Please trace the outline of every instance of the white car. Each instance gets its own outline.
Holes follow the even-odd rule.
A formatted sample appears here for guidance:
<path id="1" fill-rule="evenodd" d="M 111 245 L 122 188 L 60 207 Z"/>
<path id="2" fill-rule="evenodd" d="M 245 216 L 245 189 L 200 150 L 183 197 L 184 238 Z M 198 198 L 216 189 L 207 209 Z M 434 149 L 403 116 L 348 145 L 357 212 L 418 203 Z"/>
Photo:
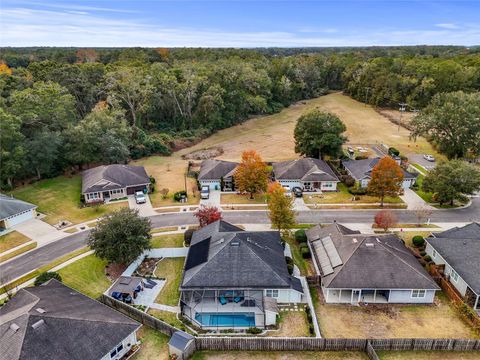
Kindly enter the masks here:
<path id="1" fill-rule="evenodd" d="M 292 193 L 290 189 L 290 186 L 288 185 L 284 185 L 281 187 L 283 187 L 285 191 L 284 195 L 285 193 L 285 196 L 290 197 L 292 197 Z"/>
<path id="2" fill-rule="evenodd" d="M 428 161 L 433 162 L 435 162 L 435 158 L 432 155 L 426 154 L 422 156 L 424 157 L 423 158 Z"/>
<path id="3" fill-rule="evenodd" d="M 201 191 L 201 199 L 205 199 L 203 200 L 209 199 L 210 187 L 208 186 L 202 186 Z"/>
<path id="4" fill-rule="evenodd" d="M 137 204 L 141 204 L 146 203 L 146 199 L 145 194 L 141 191 L 139 191 L 135 193 L 135 200 Z"/>

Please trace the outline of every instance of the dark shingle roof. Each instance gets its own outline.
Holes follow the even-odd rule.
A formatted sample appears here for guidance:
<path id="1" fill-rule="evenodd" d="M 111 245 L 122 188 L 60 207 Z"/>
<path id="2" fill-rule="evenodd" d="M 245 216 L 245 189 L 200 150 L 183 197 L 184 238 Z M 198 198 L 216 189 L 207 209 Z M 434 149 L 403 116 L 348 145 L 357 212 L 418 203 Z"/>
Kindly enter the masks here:
<path id="1" fill-rule="evenodd" d="M 220 180 L 222 177 L 225 178 L 232 176 L 235 170 L 239 163 L 220 160 L 210 159 L 208 160 L 204 160 L 201 165 L 201 168 L 199 173 L 198 180 Z"/>
<path id="2" fill-rule="evenodd" d="M 322 282 L 326 288 L 356 288 L 379 289 L 440 289 L 409 250 L 405 247 L 403 243 L 397 236 L 392 234 L 384 235 L 346 234 L 342 225 L 341 229 L 336 223 L 323 228 L 319 226 L 306 231 L 308 239 L 313 244 L 325 238 L 330 237 L 341 260 L 341 264 L 333 267 L 333 273 L 322 276 Z M 321 254 L 315 253 L 316 262 Z"/>
<path id="3" fill-rule="evenodd" d="M 136 166 L 113 164 L 112 165 L 100 166 L 86 170 L 82 174 L 82 193 L 111 190 L 133 186 L 144 185 L 150 183 L 150 179 L 143 166 Z"/>
<path id="4" fill-rule="evenodd" d="M 218 287 L 272 288 L 292 288 L 302 292 L 301 284 L 299 280 L 289 275 L 287 268 L 280 236 L 278 231 L 247 232 L 223 221 L 217 221 L 195 232 L 192 237 L 192 244 L 188 252 L 181 288 L 185 289 L 189 288 Z M 208 243 L 208 247 L 202 245 Z"/>
<path id="5" fill-rule="evenodd" d="M 16 199 L 12 197 L 2 194 L 0 194 L 0 220 L 4 219 L 28 210 L 37 208 L 37 206 L 21 200 Z"/>
<path id="6" fill-rule="evenodd" d="M 185 350 L 188 343 L 194 339 L 195 338 L 191 335 L 182 331 L 176 331 L 172 336 L 169 341 L 169 345 L 174 347 L 182 351 Z"/>
<path id="7" fill-rule="evenodd" d="M 462 278 L 477 294 L 480 294 L 480 228 L 480 224 L 476 223 L 472 223 L 460 228 L 457 227 L 443 232 L 434 234 L 435 237 L 425 239 Z"/>
<path id="8" fill-rule="evenodd" d="M 273 163 L 273 170 L 276 180 L 291 180 L 314 181 L 339 181 L 339 180 L 333 171 L 323 160 L 311 158 L 301 158 L 295 160 Z"/>
<path id="9" fill-rule="evenodd" d="M 381 159 L 378 157 L 376 158 L 370 159 L 354 160 L 342 161 L 343 166 L 351 173 L 352 177 L 359 181 L 365 178 L 370 178 L 372 170 L 379 161 Z M 417 175 L 406 171 L 402 168 L 404 179 L 413 179 L 417 177 Z"/>
<path id="10" fill-rule="evenodd" d="M 34 360 L 47 359 L 51 360 L 70 359 L 100 359 L 129 335 L 138 329 L 141 325 L 128 317 L 110 308 L 71 289 L 55 280 L 51 280 L 42 286 L 29 288 L 19 290 L 15 297 L 0 309 L 0 359 L 11 360 L 17 359 Z M 35 323 L 39 326 L 32 327 Z"/>

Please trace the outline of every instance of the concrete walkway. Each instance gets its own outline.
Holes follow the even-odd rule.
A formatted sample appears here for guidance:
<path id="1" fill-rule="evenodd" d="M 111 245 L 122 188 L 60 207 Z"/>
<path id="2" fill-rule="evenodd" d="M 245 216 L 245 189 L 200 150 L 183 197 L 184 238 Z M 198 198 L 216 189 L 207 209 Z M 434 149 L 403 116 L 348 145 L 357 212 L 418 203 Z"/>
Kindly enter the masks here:
<path id="1" fill-rule="evenodd" d="M 153 209 L 153 208 L 149 197 L 147 193 L 145 196 L 146 200 L 146 203 L 142 204 L 137 204 L 134 195 L 129 195 L 128 198 L 129 208 L 132 209 L 136 209 L 139 211 L 139 215 L 143 217 L 147 217 L 159 214 Z"/>
<path id="2" fill-rule="evenodd" d="M 54 227 L 43 221 L 39 219 L 31 219 L 13 227 L 16 231 L 37 242 L 37 246 L 39 247 L 49 243 L 67 236 L 67 234 L 62 231 L 58 230 Z"/>
<path id="3" fill-rule="evenodd" d="M 436 210 L 436 209 L 427 203 L 416 193 L 411 189 L 404 189 L 404 194 L 399 197 L 407 204 L 407 210 Z"/>
<path id="4" fill-rule="evenodd" d="M 150 308 L 159 310 L 164 311 L 166 311 L 174 313 L 179 313 L 180 311 L 180 307 L 178 306 L 171 306 L 155 303 L 151 303 L 150 306 Z"/>

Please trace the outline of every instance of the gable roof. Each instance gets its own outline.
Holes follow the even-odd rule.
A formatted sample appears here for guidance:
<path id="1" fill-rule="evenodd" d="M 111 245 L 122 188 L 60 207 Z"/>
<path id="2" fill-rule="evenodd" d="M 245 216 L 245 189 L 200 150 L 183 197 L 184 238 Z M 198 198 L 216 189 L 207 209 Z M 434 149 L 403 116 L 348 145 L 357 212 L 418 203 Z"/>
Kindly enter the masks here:
<path id="1" fill-rule="evenodd" d="M 196 231 L 193 235 L 187 258 L 181 286 L 182 289 L 197 288 L 221 288 L 228 287 L 251 288 L 292 288 L 303 293 L 300 281 L 289 274 L 287 268 L 279 231 L 269 231 L 253 232 L 245 231 L 224 221 L 220 220 Z"/>
<path id="2" fill-rule="evenodd" d="M 0 194 L 0 220 L 2 220 L 9 217 L 23 212 L 28 210 L 37 208 L 37 206 L 27 202 L 13 198 L 13 197 L 2 194 Z"/>
<path id="3" fill-rule="evenodd" d="M 18 359 L 33 360 L 48 359 L 52 360 L 69 359 L 99 359 L 106 355 L 116 346 L 129 335 L 138 329 L 141 325 L 128 317 L 72 289 L 53 279 L 41 286 L 22 289 L 5 305 L 0 310 L 0 359 Z"/>
<path id="4" fill-rule="evenodd" d="M 150 183 L 150 179 L 143 166 L 133 166 L 127 165 L 114 164 L 110 165 L 104 165 L 83 171 L 82 176 L 82 193 L 101 191 L 123 188 L 132 186 L 145 185 Z"/>
<path id="5" fill-rule="evenodd" d="M 331 168 L 323 160 L 312 158 L 299 158 L 299 159 L 281 162 L 273 163 L 273 170 L 276 180 L 290 180 L 313 181 L 339 181 L 339 180 Z"/>
<path id="6" fill-rule="evenodd" d="M 349 229 L 336 223 L 322 228 L 318 226 L 306 231 L 307 237 L 314 251 L 314 256 L 321 270 L 322 282 L 326 288 L 341 288 L 394 289 L 440 289 L 413 255 L 396 235 L 391 234 L 381 235 L 372 235 L 356 233 L 348 233 L 343 229 Z M 330 249 L 332 243 L 334 248 Z M 338 254 L 339 259 L 335 259 Z"/>
<path id="7" fill-rule="evenodd" d="M 371 178 L 371 173 L 373 169 L 380 160 L 380 157 L 375 158 L 371 158 L 359 160 L 353 160 L 341 161 L 344 168 L 348 170 L 351 175 L 355 180 L 359 181 L 365 178 Z M 415 174 L 413 174 L 403 169 L 402 168 L 404 179 L 414 179 L 418 176 Z"/>
<path id="8" fill-rule="evenodd" d="M 190 341 L 194 340 L 194 336 L 191 335 L 180 330 L 174 333 L 170 339 L 168 344 L 182 351 L 186 349 L 187 346 Z"/>
<path id="9" fill-rule="evenodd" d="M 225 178 L 233 176 L 235 170 L 239 163 L 227 161 L 213 159 L 203 160 L 202 162 L 198 178 L 198 180 L 220 180 L 222 177 Z"/>
<path id="10" fill-rule="evenodd" d="M 461 277 L 475 293 L 480 294 L 480 228 L 480 224 L 476 223 L 472 223 L 462 227 L 456 227 L 441 233 L 436 233 L 431 237 L 425 239 Z"/>

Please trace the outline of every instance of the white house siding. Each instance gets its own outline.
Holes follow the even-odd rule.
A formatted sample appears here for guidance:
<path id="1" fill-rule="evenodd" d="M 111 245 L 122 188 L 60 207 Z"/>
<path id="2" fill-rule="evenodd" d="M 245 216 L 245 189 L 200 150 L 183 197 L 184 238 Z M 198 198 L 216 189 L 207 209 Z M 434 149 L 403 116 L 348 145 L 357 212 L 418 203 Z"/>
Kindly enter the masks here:
<path id="1" fill-rule="evenodd" d="M 274 325 L 276 324 L 276 321 L 277 313 L 270 311 L 266 310 L 268 311 L 265 311 L 265 326 Z"/>
<path id="2" fill-rule="evenodd" d="M 291 289 L 278 289 L 278 296 L 271 296 L 276 299 L 278 303 L 298 303 L 302 302 L 302 296 L 303 294 L 295 290 Z M 267 296 L 267 290 L 265 290 L 263 295 Z"/>
<path id="3" fill-rule="evenodd" d="M 435 295 L 435 290 L 426 290 L 425 297 L 421 298 L 412 298 L 412 290 L 390 290 L 389 303 L 433 303 Z"/>
<path id="4" fill-rule="evenodd" d="M 290 189 L 293 189 L 294 187 L 298 187 L 302 189 L 303 190 L 305 190 L 305 183 L 310 183 L 313 188 L 313 183 L 316 183 L 313 181 L 305 182 L 297 180 L 279 180 L 278 182 L 283 186 L 289 186 Z M 337 182 L 335 181 L 325 181 L 320 183 L 320 190 L 325 191 L 336 191 L 337 187 Z"/>
<path id="5" fill-rule="evenodd" d="M 200 180 L 199 182 L 201 186 L 209 186 L 211 190 L 220 190 L 220 185 L 221 185 L 219 180 Z"/>
<path id="6" fill-rule="evenodd" d="M 7 229 L 11 227 L 21 223 L 28 220 L 35 218 L 36 214 L 36 210 L 34 209 L 30 209 L 18 214 L 12 216 L 4 220 L 5 228 Z"/>
<path id="7" fill-rule="evenodd" d="M 362 179 L 360 182 L 361 187 L 367 187 L 369 183 L 370 179 Z"/>
<path id="8" fill-rule="evenodd" d="M 107 360 L 120 359 L 129 351 L 131 347 L 137 343 L 136 330 L 135 332 L 131 334 L 115 347 L 115 349 L 110 349 L 112 350 L 100 359 L 102 360 Z M 112 357 L 110 354 L 121 345 L 123 345 L 123 349 L 114 356 Z"/>
<path id="9" fill-rule="evenodd" d="M 411 187 L 415 182 L 415 179 L 405 179 L 402 184 L 402 188 L 406 189 Z M 369 177 L 368 179 L 362 179 L 359 183 L 362 188 L 367 188 L 370 181 Z"/>
<path id="10" fill-rule="evenodd" d="M 323 191 L 336 191 L 337 187 L 337 182 L 331 181 L 327 181 L 325 182 L 321 182 L 321 187 L 319 188 Z"/>
<path id="11" fill-rule="evenodd" d="M 322 290 L 326 303 L 341 304 L 355 304 L 359 301 L 365 301 L 366 303 L 386 303 L 385 299 L 379 293 L 376 297 L 376 301 L 374 302 L 371 293 L 369 296 L 368 300 L 365 300 L 361 293 L 359 297 L 356 293 L 352 296 L 352 289 L 341 289 L 332 289 L 322 288 Z M 433 303 L 435 294 L 435 290 L 426 290 L 424 298 L 412 298 L 412 290 L 390 290 L 388 303 L 397 303 L 402 304 L 413 303 Z M 354 289 L 358 291 L 362 289 Z M 376 291 L 383 291 L 384 289 Z"/>

